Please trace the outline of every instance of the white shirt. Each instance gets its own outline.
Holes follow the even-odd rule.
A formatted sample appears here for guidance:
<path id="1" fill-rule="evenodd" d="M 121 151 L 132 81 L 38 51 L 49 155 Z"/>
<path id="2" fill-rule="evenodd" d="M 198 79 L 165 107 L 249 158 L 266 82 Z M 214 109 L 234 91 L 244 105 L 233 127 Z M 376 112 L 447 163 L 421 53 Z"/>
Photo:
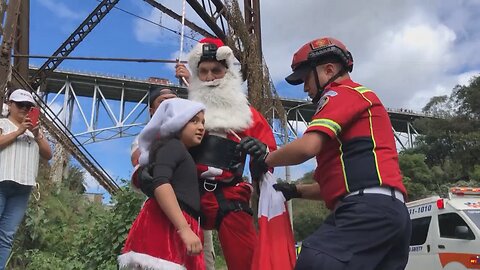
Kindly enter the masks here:
<path id="1" fill-rule="evenodd" d="M 17 137 L 13 143 L 5 147 L 0 149 L 0 181 L 11 180 L 23 185 L 34 186 L 38 172 L 39 160 L 39 147 L 31 131 L 26 130 L 25 133 Z M 6 135 L 15 131 L 19 128 L 7 118 L 0 118 L 0 130 L 2 135 Z"/>

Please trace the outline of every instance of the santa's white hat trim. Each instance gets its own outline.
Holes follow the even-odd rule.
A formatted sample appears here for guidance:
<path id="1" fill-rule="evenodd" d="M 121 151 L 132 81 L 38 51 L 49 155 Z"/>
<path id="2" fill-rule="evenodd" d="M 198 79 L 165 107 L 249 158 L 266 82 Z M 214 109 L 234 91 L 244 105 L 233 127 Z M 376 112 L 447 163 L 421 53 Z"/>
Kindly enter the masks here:
<path id="1" fill-rule="evenodd" d="M 188 62 L 190 70 L 192 75 L 196 76 L 198 70 L 198 66 L 201 60 L 203 49 L 203 45 L 206 43 L 197 43 L 190 52 L 188 56 Z M 231 48 L 227 46 L 221 46 L 217 48 L 216 55 L 216 61 L 225 61 L 228 69 L 230 69 L 234 67 L 235 58 L 233 52 Z"/>
<path id="2" fill-rule="evenodd" d="M 131 251 L 118 256 L 119 269 L 135 269 L 162 270 L 186 270 L 185 267 L 176 263 L 162 259 L 145 254 Z"/>
<path id="3" fill-rule="evenodd" d="M 221 40 L 214 38 L 204 38 L 190 52 L 188 57 L 191 74 L 189 90 L 189 99 L 201 102 L 207 106 L 208 110 L 205 114 L 205 127 L 209 132 L 216 131 L 226 131 L 230 129 L 238 131 L 248 128 L 252 122 L 252 115 L 247 97 L 242 87 L 242 80 L 240 70 L 240 65 L 235 64 L 236 60 L 230 47 L 224 45 Z M 214 44 L 217 48 L 215 57 L 217 61 L 224 61 L 227 68 L 226 73 L 224 77 L 210 81 L 203 81 L 198 78 L 198 66 L 202 58 L 203 47 L 206 43 Z"/>
<path id="4" fill-rule="evenodd" d="M 181 131 L 186 124 L 198 113 L 201 111 L 205 111 L 205 107 L 202 103 L 180 98 L 173 98 L 163 101 L 155 112 L 151 119 L 140 133 L 139 136 L 139 147 L 140 151 L 139 164 L 144 165 L 148 164 L 150 151 L 151 146 L 155 140 L 171 138 Z"/>

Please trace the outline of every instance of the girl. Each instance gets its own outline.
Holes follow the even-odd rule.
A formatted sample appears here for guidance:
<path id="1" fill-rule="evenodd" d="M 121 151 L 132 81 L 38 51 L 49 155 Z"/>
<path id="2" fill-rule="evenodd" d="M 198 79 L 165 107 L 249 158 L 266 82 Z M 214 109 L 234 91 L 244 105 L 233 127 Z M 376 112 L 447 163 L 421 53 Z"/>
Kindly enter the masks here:
<path id="1" fill-rule="evenodd" d="M 187 149 L 200 143 L 204 134 L 204 105 L 200 103 L 178 98 L 172 98 L 162 102 L 150 121 L 139 135 L 140 165 L 144 165 L 136 182 L 140 189 L 149 197 L 142 208 L 129 233 L 122 254 L 118 258 L 120 269 L 177 269 L 200 270 L 205 270 L 202 252 L 202 242 L 199 236 L 201 232 L 199 225 L 200 197 L 195 164 Z M 141 173 L 146 170 L 150 173 Z"/>

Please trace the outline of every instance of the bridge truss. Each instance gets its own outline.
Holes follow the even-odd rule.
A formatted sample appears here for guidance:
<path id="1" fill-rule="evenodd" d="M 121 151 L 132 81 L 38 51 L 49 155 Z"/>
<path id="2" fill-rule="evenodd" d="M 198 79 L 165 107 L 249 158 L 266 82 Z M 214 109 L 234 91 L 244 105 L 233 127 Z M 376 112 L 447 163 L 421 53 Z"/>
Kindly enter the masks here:
<path id="1" fill-rule="evenodd" d="M 107 76 L 92 74 L 83 74 L 75 72 L 55 71 L 46 81 L 44 100 L 50 108 L 55 108 L 55 117 L 71 130 L 74 137 L 83 145 L 118 138 L 136 136 L 148 121 L 148 91 L 153 87 L 163 87 L 175 89 L 182 97 L 186 97 L 187 93 L 186 89 L 180 86 L 171 84 L 158 84 L 143 80 Z M 273 119 L 270 123 L 279 145 L 290 141 L 302 133 L 315 111 L 315 106 L 307 101 L 281 98 L 281 101 L 286 113 L 279 113 L 273 105 L 268 111 L 269 118 Z M 398 144 L 404 149 L 411 147 L 417 132 L 413 127 L 413 121 L 427 115 L 394 109 L 388 109 L 395 134 Z M 283 125 L 281 119 L 287 119 Z"/>

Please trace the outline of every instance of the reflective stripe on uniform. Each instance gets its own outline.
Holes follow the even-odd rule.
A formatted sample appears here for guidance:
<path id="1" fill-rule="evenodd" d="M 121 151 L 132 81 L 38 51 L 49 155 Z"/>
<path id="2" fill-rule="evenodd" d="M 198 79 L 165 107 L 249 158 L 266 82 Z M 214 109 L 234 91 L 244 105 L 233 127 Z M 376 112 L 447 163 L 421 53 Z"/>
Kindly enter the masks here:
<path id="1" fill-rule="evenodd" d="M 341 132 L 341 126 L 336 122 L 330 119 L 322 118 L 320 119 L 315 119 L 310 122 L 308 126 L 308 127 L 321 126 L 325 127 L 331 130 L 336 135 Z"/>

